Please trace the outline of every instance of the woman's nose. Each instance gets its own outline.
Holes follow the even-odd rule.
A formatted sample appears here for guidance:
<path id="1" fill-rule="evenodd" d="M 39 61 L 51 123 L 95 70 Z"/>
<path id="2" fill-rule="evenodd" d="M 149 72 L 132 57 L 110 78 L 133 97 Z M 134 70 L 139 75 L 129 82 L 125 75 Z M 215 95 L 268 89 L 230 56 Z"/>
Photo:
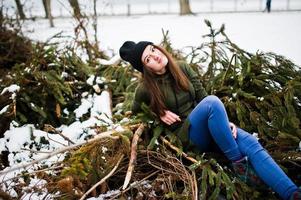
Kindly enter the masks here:
<path id="1" fill-rule="evenodd" d="M 155 60 L 157 61 L 159 59 L 159 55 L 155 53 L 152 54 L 154 55 L 152 55 Z"/>

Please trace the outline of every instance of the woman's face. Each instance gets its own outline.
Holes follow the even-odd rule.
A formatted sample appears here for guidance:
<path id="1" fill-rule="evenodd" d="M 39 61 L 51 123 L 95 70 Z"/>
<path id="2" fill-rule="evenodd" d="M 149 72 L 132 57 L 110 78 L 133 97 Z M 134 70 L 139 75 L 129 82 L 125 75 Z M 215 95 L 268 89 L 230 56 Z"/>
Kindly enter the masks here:
<path id="1" fill-rule="evenodd" d="M 148 69 L 157 74 L 164 74 L 166 71 L 166 66 L 168 62 L 168 60 L 166 56 L 158 49 L 152 45 L 148 45 L 145 49 L 143 53 L 141 58 L 142 62 L 144 65 L 144 67 L 148 68 Z"/>

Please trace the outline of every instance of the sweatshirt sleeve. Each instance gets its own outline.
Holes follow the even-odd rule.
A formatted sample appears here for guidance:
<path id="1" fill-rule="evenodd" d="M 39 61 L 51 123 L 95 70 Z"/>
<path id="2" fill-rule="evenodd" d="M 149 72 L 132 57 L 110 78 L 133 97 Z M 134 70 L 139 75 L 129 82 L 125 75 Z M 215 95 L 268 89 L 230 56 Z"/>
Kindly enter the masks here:
<path id="1" fill-rule="evenodd" d="M 132 111 L 134 114 L 138 113 L 142 111 L 141 108 L 142 103 L 146 103 L 144 104 L 149 105 L 150 101 L 150 97 L 147 91 L 143 85 L 143 84 L 140 83 L 136 89 L 135 91 L 134 100 L 132 104 Z"/>
<path id="2" fill-rule="evenodd" d="M 195 97 L 198 104 L 203 98 L 207 96 L 207 93 L 200 80 L 197 73 L 186 63 L 181 63 L 180 65 L 184 71 L 184 72 L 187 76 L 189 80 L 192 84 L 194 88 L 196 96 L 197 97 Z"/>

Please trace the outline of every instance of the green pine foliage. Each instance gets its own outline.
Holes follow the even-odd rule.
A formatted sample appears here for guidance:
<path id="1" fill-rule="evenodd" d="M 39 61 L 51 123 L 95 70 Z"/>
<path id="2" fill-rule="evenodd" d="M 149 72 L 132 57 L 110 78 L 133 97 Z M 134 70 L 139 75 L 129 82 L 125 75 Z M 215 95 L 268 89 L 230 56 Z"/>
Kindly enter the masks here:
<path id="1" fill-rule="evenodd" d="M 52 124 L 56 126 L 73 122 L 75 118 L 74 115 L 67 115 L 62 111 L 65 109 L 72 111 L 78 106 L 81 98 L 81 93 L 90 90 L 86 82 L 87 77 L 94 72 L 94 69 L 81 60 L 76 54 L 71 52 L 67 49 L 63 50 L 59 50 L 57 46 L 53 44 L 38 44 L 34 44 L 32 57 L 28 62 L 24 63 L 16 64 L 9 73 L 5 83 L 6 85 L 15 84 L 20 85 L 20 90 L 17 96 L 17 114 L 16 121 L 21 124 L 30 123 L 41 126 L 46 123 Z"/>
<path id="2" fill-rule="evenodd" d="M 301 73 L 300 66 L 296 65 L 284 57 L 271 52 L 266 53 L 260 52 L 253 54 L 241 49 L 229 39 L 225 32 L 224 26 L 217 30 L 213 29 L 210 21 L 205 21 L 211 32 L 204 38 L 210 38 L 210 42 L 203 44 L 199 50 L 206 54 L 212 55 L 202 63 L 208 63 L 208 69 L 201 77 L 203 83 L 206 87 L 207 93 L 216 95 L 222 99 L 227 109 L 230 120 L 250 132 L 258 132 L 261 137 L 271 142 L 271 138 L 277 143 L 286 145 L 290 145 L 295 149 L 301 137 L 300 121 L 301 117 L 301 101 L 300 97 Z"/>
<path id="3" fill-rule="evenodd" d="M 105 77 L 107 81 L 106 80 L 106 85 L 107 85 L 110 91 L 112 91 L 112 101 L 113 105 L 115 105 L 119 103 L 123 103 L 123 109 L 126 110 L 130 110 L 131 105 L 131 101 L 133 97 L 134 92 L 139 80 L 140 80 L 140 76 L 138 73 L 134 72 L 133 68 L 128 65 L 129 64 L 123 64 L 116 66 L 101 66 L 98 71 L 99 75 Z M 129 100 L 124 100 L 127 99 Z"/>
<path id="4" fill-rule="evenodd" d="M 119 139 L 113 139 L 107 138 L 84 146 L 74 152 L 70 154 L 64 162 L 64 168 L 61 173 L 56 182 L 58 190 L 64 193 L 68 196 L 68 199 L 77 199 L 80 197 L 79 194 L 74 193 L 75 189 L 78 193 L 82 194 L 89 189 L 100 180 L 106 176 L 112 169 L 115 166 L 118 159 L 122 154 L 129 154 L 130 146 L 130 139 L 126 136 L 132 136 L 132 132 L 129 130 L 127 130 L 123 133 L 113 134 L 120 137 Z M 68 177 L 71 181 L 68 184 L 72 185 L 72 189 L 68 191 L 65 190 L 65 186 L 61 184 L 62 180 L 66 180 Z"/>

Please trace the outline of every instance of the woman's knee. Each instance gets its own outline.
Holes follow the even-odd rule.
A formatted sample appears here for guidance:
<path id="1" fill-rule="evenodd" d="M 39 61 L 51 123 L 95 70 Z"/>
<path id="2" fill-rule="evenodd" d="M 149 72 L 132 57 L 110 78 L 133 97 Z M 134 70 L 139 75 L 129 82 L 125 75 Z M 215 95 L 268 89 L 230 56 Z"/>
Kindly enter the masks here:
<path id="1" fill-rule="evenodd" d="M 210 95 L 206 97 L 202 100 L 205 101 L 207 103 L 212 104 L 216 104 L 217 103 L 218 104 L 223 103 L 221 101 L 217 96 L 213 95 Z"/>
<path id="2" fill-rule="evenodd" d="M 204 98 L 206 99 L 203 100 L 206 105 L 207 103 L 208 107 L 209 109 L 210 107 L 210 111 L 212 109 L 216 110 L 214 109 L 220 110 L 220 109 L 224 110 L 224 105 L 218 97 L 214 95 L 210 95 Z"/>

